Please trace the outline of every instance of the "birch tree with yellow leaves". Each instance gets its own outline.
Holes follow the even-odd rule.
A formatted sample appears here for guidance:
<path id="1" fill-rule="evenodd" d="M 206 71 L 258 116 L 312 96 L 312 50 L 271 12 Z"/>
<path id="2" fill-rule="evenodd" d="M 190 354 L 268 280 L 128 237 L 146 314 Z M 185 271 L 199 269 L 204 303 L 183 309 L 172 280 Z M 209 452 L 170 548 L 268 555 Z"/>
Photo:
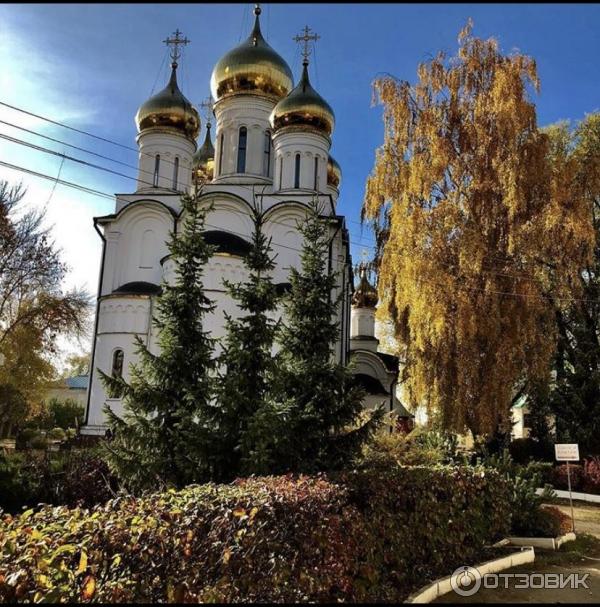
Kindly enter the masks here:
<path id="1" fill-rule="evenodd" d="M 404 365 L 404 401 L 414 406 L 423 405 L 443 427 L 460 432 L 469 429 L 477 435 L 489 433 L 507 421 L 512 400 L 529 382 L 546 376 L 555 347 L 556 317 L 553 304 L 577 297 L 580 269 L 589 259 L 594 240 L 588 199 L 572 186 L 574 167 L 556 155 L 548 134 L 538 129 L 533 93 L 540 89 L 535 60 L 519 53 L 503 55 L 495 39 L 474 38 L 470 21 L 459 36 L 458 56 L 447 58 L 443 52 L 418 67 L 418 82 L 413 85 L 385 75 L 374 82 L 374 98 L 383 105 L 384 139 L 367 182 L 362 218 L 371 222 L 376 236 L 380 317 L 392 319 Z"/>

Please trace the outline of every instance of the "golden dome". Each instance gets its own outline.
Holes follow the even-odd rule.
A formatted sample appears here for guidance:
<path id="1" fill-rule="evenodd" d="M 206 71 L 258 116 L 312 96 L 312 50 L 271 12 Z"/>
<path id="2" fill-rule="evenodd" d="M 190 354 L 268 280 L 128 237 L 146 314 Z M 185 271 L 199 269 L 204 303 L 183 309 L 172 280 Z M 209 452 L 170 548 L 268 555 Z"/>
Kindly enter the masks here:
<path id="1" fill-rule="evenodd" d="M 227 96 L 237 94 L 250 94 L 262 96 L 277 100 L 287 95 L 293 86 L 293 76 L 289 67 L 282 57 L 275 52 L 262 36 L 259 22 L 260 8 L 256 7 L 254 12 L 256 16 L 254 28 L 247 40 L 227 53 L 218 61 L 213 70 L 211 78 L 211 90 L 213 98 L 217 101 Z"/>
<path id="2" fill-rule="evenodd" d="M 306 60 L 303 64 L 303 72 L 300 82 L 292 91 L 275 106 L 270 117 L 271 126 L 276 130 L 288 126 L 301 126 L 305 131 L 307 127 L 330 136 L 333 130 L 335 122 L 334 113 L 331 107 L 316 91 L 310 84 L 308 73 L 308 64 Z"/>
<path id="3" fill-rule="evenodd" d="M 180 91 L 177 82 L 176 73 L 177 63 L 173 62 L 172 71 L 168 85 L 161 91 L 146 101 L 139 109 L 135 118 L 137 126 L 139 132 L 149 128 L 158 127 L 174 128 L 182 132 L 191 139 L 197 139 L 200 127 L 200 118 L 198 112 Z"/>
<path id="4" fill-rule="evenodd" d="M 352 298 L 352 307 L 366 307 L 375 308 L 378 300 L 377 290 L 369 282 L 367 276 L 365 264 L 361 264 L 359 268 L 360 277 L 360 281 L 358 286 L 354 292 Z"/>
<path id="5" fill-rule="evenodd" d="M 194 155 L 192 159 L 192 175 L 195 180 L 204 181 L 212 181 L 214 173 L 214 157 L 215 151 L 211 140 L 210 133 L 211 124 L 208 123 L 204 142 Z"/>
<path id="6" fill-rule="evenodd" d="M 327 168 L 327 184 L 332 186 L 338 189 L 341 182 L 341 169 L 339 165 L 335 159 L 331 155 L 328 157 Z"/>

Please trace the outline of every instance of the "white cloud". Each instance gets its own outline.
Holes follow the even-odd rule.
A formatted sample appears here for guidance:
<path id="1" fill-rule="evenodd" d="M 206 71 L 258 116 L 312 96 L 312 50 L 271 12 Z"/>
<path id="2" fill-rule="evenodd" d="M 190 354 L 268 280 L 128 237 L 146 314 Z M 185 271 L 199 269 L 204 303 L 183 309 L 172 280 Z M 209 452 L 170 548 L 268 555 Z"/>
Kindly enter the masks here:
<path id="1" fill-rule="evenodd" d="M 93 122 L 98 111 L 77 94 L 72 75 L 78 73 L 72 59 L 59 57 L 36 45 L 35 36 L 25 30 L 3 9 L 0 27 L 0 101 L 10 104 L 70 125 Z M 24 207 L 46 207 L 46 219 L 56 244 L 62 251 L 62 258 L 69 268 L 63 288 L 84 287 L 95 297 L 97 292 L 101 253 L 101 240 L 93 226 L 93 217 L 111 212 L 114 208 L 114 202 L 96 197 L 44 179 L 0 166 L 0 178 L 14 183 L 22 181 L 27 190 Z M 58 176 L 60 158 L 42 153 L 14 143 L 0 140 L 0 160 L 18 166 L 54 177 Z M 39 119 L 0 105 L 0 119 L 66 141 L 74 142 L 72 134 Z M 109 192 L 113 189 L 98 176 L 82 175 L 80 168 L 66 160 L 60 178 L 80 183 Z M 62 151 L 61 147 L 0 123 L 0 133 Z M 67 337 L 59 340 L 59 345 L 65 355 L 89 346 Z"/>

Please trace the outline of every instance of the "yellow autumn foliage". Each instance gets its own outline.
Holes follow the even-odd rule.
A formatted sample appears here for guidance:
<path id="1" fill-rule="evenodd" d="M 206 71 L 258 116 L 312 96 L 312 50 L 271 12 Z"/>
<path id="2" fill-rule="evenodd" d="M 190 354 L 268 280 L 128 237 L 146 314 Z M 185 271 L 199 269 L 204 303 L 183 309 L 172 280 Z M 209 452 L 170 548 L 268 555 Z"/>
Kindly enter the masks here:
<path id="1" fill-rule="evenodd" d="M 442 53 L 419 67 L 416 85 L 385 76 L 374 82 L 374 99 L 383 105 L 384 143 L 377 151 L 373 170 L 367 181 L 362 217 L 372 222 L 376 236 L 380 318 L 392 320 L 404 368 L 404 399 L 413 406 L 424 405 L 446 428 L 480 434 L 492 431 L 507 415 L 514 393 L 525 381 L 545 376 L 555 345 L 553 304 L 577 296 L 578 274 L 590 257 L 594 242 L 589 203 L 578 180 L 576 162 L 556 144 L 555 138 L 539 129 L 531 93 L 540 88 L 534 59 L 520 54 L 502 55 L 496 41 L 474 38 L 470 21 L 460 35 L 458 55 L 449 59 Z"/>

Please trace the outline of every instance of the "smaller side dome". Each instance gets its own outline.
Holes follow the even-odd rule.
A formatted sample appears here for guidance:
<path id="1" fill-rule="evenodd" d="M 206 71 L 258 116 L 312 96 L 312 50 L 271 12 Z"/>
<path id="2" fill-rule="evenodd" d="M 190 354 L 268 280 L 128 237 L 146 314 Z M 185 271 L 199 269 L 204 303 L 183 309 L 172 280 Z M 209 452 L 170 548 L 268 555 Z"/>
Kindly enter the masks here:
<path id="1" fill-rule="evenodd" d="M 331 107 L 311 85 L 308 74 L 308 61 L 304 60 L 303 65 L 303 71 L 301 79 L 297 86 L 285 97 L 277 103 L 270 116 L 270 122 L 273 129 L 277 130 L 286 127 L 299 127 L 303 130 L 310 129 L 329 136 L 333 133 L 335 122 L 334 112 Z"/>
<path id="2" fill-rule="evenodd" d="M 332 186 L 337 189 L 340 185 L 342 176 L 340 167 L 336 160 L 330 155 L 328 158 L 327 167 L 327 184 Z"/>
<path id="3" fill-rule="evenodd" d="M 377 290 L 368 281 L 365 264 L 361 264 L 359 268 L 360 281 L 358 286 L 354 292 L 352 298 L 352 306 L 360 308 L 375 308 L 378 301 L 378 297 Z"/>
<path id="4" fill-rule="evenodd" d="M 200 118 L 197 111 L 182 93 L 178 87 L 176 73 L 177 63 L 173 61 L 171 77 L 168 84 L 164 89 L 149 99 L 139 108 L 135 118 L 138 132 L 155 127 L 165 127 L 178 130 L 191 139 L 196 140 L 200 127 Z"/>
<path id="5" fill-rule="evenodd" d="M 211 123 L 207 123 L 205 139 L 202 146 L 197 150 L 192 159 L 192 165 L 193 177 L 195 181 L 212 181 L 214 173 L 214 158 L 215 152 L 210 135 Z"/>

